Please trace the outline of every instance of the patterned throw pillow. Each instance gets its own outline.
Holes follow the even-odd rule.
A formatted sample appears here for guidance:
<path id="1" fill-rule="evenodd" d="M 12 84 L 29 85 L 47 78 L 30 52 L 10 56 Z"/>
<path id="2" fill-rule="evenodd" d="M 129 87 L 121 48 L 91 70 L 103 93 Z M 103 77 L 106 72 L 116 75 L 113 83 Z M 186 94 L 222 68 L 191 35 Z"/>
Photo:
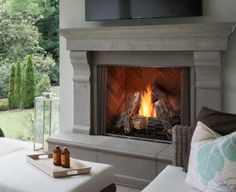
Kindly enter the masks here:
<path id="1" fill-rule="evenodd" d="M 192 138 L 190 155 L 189 162 L 189 167 L 187 175 L 186 182 L 194 188 L 204 192 L 236 192 L 236 131 L 230 134 L 225 136 L 221 136 L 209 128 L 201 122 L 198 123 Z"/>

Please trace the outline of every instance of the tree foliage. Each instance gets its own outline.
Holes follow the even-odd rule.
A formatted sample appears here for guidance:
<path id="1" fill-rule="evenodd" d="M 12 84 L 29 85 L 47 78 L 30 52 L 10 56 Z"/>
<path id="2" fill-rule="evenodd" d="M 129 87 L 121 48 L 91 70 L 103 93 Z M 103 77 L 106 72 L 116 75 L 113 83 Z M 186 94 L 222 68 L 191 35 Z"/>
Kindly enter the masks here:
<path id="1" fill-rule="evenodd" d="M 8 96 L 9 84 L 10 70 L 8 65 L 3 65 L 1 66 L 0 64 L 0 99 L 5 98 L 9 97 Z"/>
<path id="2" fill-rule="evenodd" d="M 33 18 L 34 18 L 36 28 L 37 27 L 40 34 L 39 39 L 39 46 L 44 50 L 44 54 L 42 54 L 46 57 L 47 56 L 52 57 L 55 61 L 55 65 L 54 65 L 50 68 L 49 69 L 47 73 L 49 76 L 52 83 L 57 84 L 59 83 L 59 34 L 58 30 L 59 26 L 59 0 L 11 0 L 11 10 L 14 12 L 18 12 L 23 13 L 27 15 L 29 15 Z"/>
<path id="3" fill-rule="evenodd" d="M 9 92 L 8 96 L 9 108 L 12 109 L 16 109 L 17 107 L 17 102 L 15 92 L 15 87 L 16 71 L 16 66 L 13 64 L 11 67 L 11 72 L 9 86 Z"/>
<path id="4" fill-rule="evenodd" d="M 45 53 L 45 55 L 50 54 L 58 64 L 59 58 L 59 35 L 58 31 L 59 25 L 59 0 L 10 0 L 11 2 L 10 11 L 16 13 L 20 13 L 29 16 L 34 19 L 35 25 L 37 27 L 40 34 L 39 45 L 44 49 Z"/>
<path id="5" fill-rule="evenodd" d="M 57 64 L 55 63 L 54 59 L 51 56 L 47 55 L 49 56 L 37 55 L 32 55 L 32 58 L 34 62 L 35 66 L 37 72 L 41 74 L 45 73 L 48 74 L 50 69 Z"/>
<path id="6" fill-rule="evenodd" d="M 37 94 L 35 95 L 39 96 L 42 95 L 43 92 L 49 92 L 51 88 L 50 80 L 48 75 L 47 74 L 43 74 L 40 80 L 37 85 Z"/>
<path id="7" fill-rule="evenodd" d="M 16 71 L 15 86 L 15 95 L 17 103 L 17 107 L 20 108 L 21 102 L 21 93 L 22 79 L 22 75 L 20 62 L 17 62 L 16 67 Z"/>
<path id="8" fill-rule="evenodd" d="M 58 31 L 59 25 L 59 0 L 41 0 L 43 1 L 38 1 L 39 3 L 39 7 L 41 7 L 41 14 L 45 17 L 41 17 L 36 23 L 40 33 L 42 34 L 40 37 L 40 45 L 47 53 L 51 54 L 57 64 L 59 61 L 59 35 Z"/>
<path id="9" fill-rule="evenodd" d="M 30 57 L 29 55 L 28 60 L 25 68 L 25 72 L 23 80 L 22 93 L 22 101 L 21 106 L 23 109 L 27 109 L 35 107 L 34 106 L 34 100 L 36 92 L 36 85 L 35 72 L 35 68 L 32 59 L 31 55 Z"/>
<path id="10" fill-rule="evenodd" d="M 39 45 L 39 33 L 37 27 L 33 25 L 35 24 L 35 19 L 31 16 L 24 13 L 10 11 L 11 3 L 7 1 L 5 4 L 0 7 L 0 40 L 1 38 L 0 45 L 0 65 L 3 64 L 9 65 L 9 63 L 14 63 L 18 60 L 20 61 L 24 59 L 27 55 L 32 54 L 40 54 L 44 51 Z"/>
<path id="11" fill-rule="evenodd" d="M 42 34 L 40 37 L 40 46 L 45 50 L 47 54 L 50 54 L 57 64 L 53 66 L 49 69 L 48 74 L 52 83 L 55 84 L 59 84 L 59 34 L 58 30 L 59 26 L 59 0 L 43 0 L 38 2 L 40 2 L 39 8 L 40 6 L 42 10 L 42 14 L 45 17 L 41 17 L 36 23 L 40 33 Z"/>
<path id="12" fill-rule="evenodd" d="M 44 73 L 48 74 L 52 83 L 57 84 L 59 83 L 59 37 L 58 31 L 59 23 L 59 0 L 0 0 L 0 67 L 7 68 L 4 66 L 9 66 L 13 63 L 19 62 L 23 63 L 28 56 L 31 55 L 35 61 L 35 65 L 37 73 L 37 77 L 40 77 Z M 0 79 L 0 98 L 6 96 L 7 88 L 3 84 L 4 80 Z M 10 78 L 9 73 L 7 78 Z"/>

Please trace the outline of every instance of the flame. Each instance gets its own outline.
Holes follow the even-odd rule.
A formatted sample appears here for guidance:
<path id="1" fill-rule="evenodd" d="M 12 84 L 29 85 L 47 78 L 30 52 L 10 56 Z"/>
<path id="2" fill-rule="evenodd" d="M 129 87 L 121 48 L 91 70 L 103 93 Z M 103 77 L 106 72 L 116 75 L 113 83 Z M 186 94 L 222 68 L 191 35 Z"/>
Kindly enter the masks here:
<path id="1" fill-rule="evenodd" d="M 147 84 L 146 90 L 142 93 L 141 98 L 141 102 L 138 114 L 146 117 L 157 117 L 155 107 L 152 101 L 152 88 L 150 84 L 148 86 Z"/>

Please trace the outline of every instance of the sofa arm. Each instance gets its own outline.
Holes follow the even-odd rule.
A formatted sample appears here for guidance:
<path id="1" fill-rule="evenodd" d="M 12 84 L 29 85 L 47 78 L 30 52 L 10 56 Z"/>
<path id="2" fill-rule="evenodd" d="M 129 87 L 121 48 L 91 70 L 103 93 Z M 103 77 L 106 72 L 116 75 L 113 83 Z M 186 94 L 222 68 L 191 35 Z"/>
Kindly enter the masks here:
<path id="1" fill-rule="evenodd" d="M 4 133 L 0 127 L 0 137 L 5 137 Z"/>
<path id="2" fill-rule="evenodd" d="M 188 149 L 190 146 L 193 132 L 193 128 L 192 128 L 188 126 L 177 125 L 173 127 L 172 134 L 173 155 L 173 165 L 183 167 L 186 162 L 186 158 Z"/>

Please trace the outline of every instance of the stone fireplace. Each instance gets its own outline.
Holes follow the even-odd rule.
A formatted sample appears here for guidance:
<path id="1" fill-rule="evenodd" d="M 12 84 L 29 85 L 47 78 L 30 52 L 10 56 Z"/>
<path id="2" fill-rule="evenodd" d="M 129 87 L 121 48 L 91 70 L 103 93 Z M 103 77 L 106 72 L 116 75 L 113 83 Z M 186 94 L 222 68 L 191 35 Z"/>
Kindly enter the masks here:
<path id="1" fill-rule="evenodd" d="M 74 126 L 73 131 L 81 133 L 88 133 L 96 135 L 114 135 L 117 130 L 112 129 L 115 127 L 119 128 L 117 119 L 122 118 L 122 114 L 129 113 L 128 107 L 131 103 L 132 97 L 137 91 L 140 94 L 145 91 L 147 84 L 151 84 L 154 92 L 161 87 L 176 113 L 180 120 L 176 124 L 194 125 L 196 117 L 202 106 L 207 106 L 219 110 L 221 109 L 221 51 L 227 50 L 227 37 L 233 30 L 233 24 L 227 23 L 222 24 L 167 25 L 157 26 L 113 27 L 94 28 L 88 29 L 62 29 L 61 33 L 67 40 L 67 49 L 70 50 L 70 56 L 74 71 Z M 136 127 L 140 127 L 140 120 L 137 116 L 137 108 L 134 116 L 127 117 L 125 121 L 131 124 L 127 127 L 124 122 L 120 127 L 124 129 L 117 135 L 129 135 L 131 129 L 140 135 L 142 130 L 134 129 L 133 121 L 136 121 Z M 179 70 L 179 74 L 175 77 L 169 72 L 163 73 L 167 70 Z M 175 118 L 167 112 L 168 118 Z M 164 127 L 164 132 L 169 130 Z M 134 83 L 138 79 L 139 83 Z M 112 81 L 115 85 L 110 85 Z M 158 136 L 153 139 L 159 139 Z M 149 72 L 153 70 L 157 72 Z M 118 78 L 117 82 L 113 82 Z M 144 132 L 148 132 L 147 128 Z"/>
<path id="2" fill-rule="evenodd" d="M 196 117 L 202 106 L 207 106 L 219 110 L 221 109 L 221 52 L 227 50 L 227 38 L 234 30 L 234 24 L 228 23 L 216 24 L 166 25 L 154 26 L 108 27 L 81 29 L 62 29 L 61 34 L 67 39 L 67 48 L 70 52 L 70 56 L 74 72 L 73 80 L 74 90 L 74 120 L 73 133 L 61 133 L 48 139 L 51 151 L 56 144 L 69 147 L 73 157 L 89 161 L 111 164 L 115 167 L 114 183 L 142 188 L 152 181 L 167 165 L 172 163 L 171 127 L 176 124 L 189 125 L 194 126 Z M 149 104 L 148 114 L 142 104 L 143 97 Z"/>

